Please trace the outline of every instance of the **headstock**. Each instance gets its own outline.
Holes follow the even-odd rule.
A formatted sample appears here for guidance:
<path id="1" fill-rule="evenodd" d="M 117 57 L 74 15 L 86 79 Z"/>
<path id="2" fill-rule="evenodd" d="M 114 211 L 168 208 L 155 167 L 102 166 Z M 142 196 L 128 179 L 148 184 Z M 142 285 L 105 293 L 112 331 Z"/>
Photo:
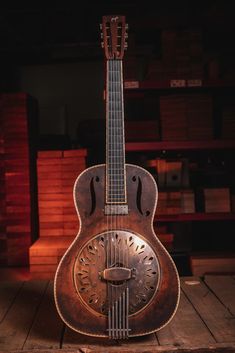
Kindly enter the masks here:
<path id="1" fill-rule="evenodd" d="M 122 59 L 124 55 L 124 50 L 128 49 L 127 48 L 126 38 L 128 37 L 127 32 L 128 26 L 125 21 L 125 16 L 118 16 L 103 16 L 102 20 L 102 24 L 100 25 L 101 29 L 102 46 L 105 51 L 105 55 L 107 60 L 112 59 Z"/>

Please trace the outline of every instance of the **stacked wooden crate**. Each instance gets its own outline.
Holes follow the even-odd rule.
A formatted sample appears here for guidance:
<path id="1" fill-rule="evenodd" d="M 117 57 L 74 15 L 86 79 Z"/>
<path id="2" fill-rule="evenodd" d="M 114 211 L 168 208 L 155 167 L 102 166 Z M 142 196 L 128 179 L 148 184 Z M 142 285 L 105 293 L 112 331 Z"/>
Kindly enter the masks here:
<path id="1" fill-rule="evenodd" d="M 205 94 L 195 94 L 187 96 L 187 110 L 188 132 L 188 138 L 191 140 L 209 140 L 213 139 L 213 109 L 212 96 Z"/>
<path id="2" fill-rule="evenodd" d="M 174 140 L 172 141 L 181 140 L 186 140 L 188 137 L 187 121 L 187 117 L 186 110 L 187 112 L 186 101 L 185 96 L 181 95 L 176 95 L 172 96 L 160 96 L 160 107 L 161 129 L 161 135 L 163 140 Z"/>
<path id="3" fill-rule="evenodd" d="M 181 192 L 179 191 L 169 191 L 165 192 L 159 192 L 158 195 L 158 202 L 156 211 L 158 215 L 164 214 L 162 215 L 170 214 L 168 215 L 175 214 L 181 214 Z"/>
<path id="4" fill-rule="evenodd" d="M 160 139 L 160 137 L 158 121 L 154 120 L 146 120 L 142 121 L 126 121 L 125 124 L 125 137 L 126 141 L 155 141 Z"/>
<path id="5" fill-rule="evenodd" d="M 5 178 L 5 169 L 4 148 L 4 143 L 3 122 L 3 117 L 0 109 L 0 266 L 3 265 L 7 264 L 7 244 L 6 223 L 6 199 Z M 1 105 L 0 108 L 1 110 Z"/>
<path id="6" fill-rule="evenodd" d="M 182 190 L 181 195 L 181 212 L 184 213 L 195 213 L 195 198 L 194 191 L 192 190 Z"/>
<path id="7" fill-rule="evenodd" d="M 226 274 L 231 273 L 235 273 L 235 258 L 234 253 L 229 254 L 217 253 L 202 253 L 200 254 L 192 254 L 190 257 L 190 262 L 192 274 L 195 276 L 203 276 L 207 274 L 217 274 L 221 273 Z"/>
<path id="8" fill-rule="evenodd" d="M 160 226 L 155 223 L 154 224 L 154 230 L 158 238 L 167 250 L 169 251 L 173 250 L 174 235 L 173 233 L 168 231 L 168 229 L 167 225 L 160 225 Z"/>
<path id="9" fill-rule="evenodd" d="M 159 59 L 152 59 L 149 64 L 147 71 L 147 78 L 159 80 L 184 79 L 199 79 L 203 78 L 204 72 L 204 58 L 202 44 L 202 32 L 199 30 L 194 30 L 162 30 L 161 37 L 162 57 Z"/>
<path id="10" fill-rule="evenodd" d="M 231 210 L 230 197 L 230 192 L 229 188 L 211 188 L 209 189 L 204 189 L 205 208 L 205 212 L 211 213 L 216 212 L 230 212 Z"/>
<path id="11" fill-rule="evenodd" d="M 1 120 L 0 122 L 1 134 L 0 138 L 1 142 L 0 150 L 1 166 L 1 207 L 1 249 L 5 249 L 1 253 L 1 263 L 11 266 L 28 264 L 28 252 L 34 230 L 35 219 L 36 215 L 33 211 L 33 206 L 32 208 L 34 193 L 30 191 L 33 190 L 35 161 L 34 149 L 31 128 L 28 127 L 32 125 L 31 119 L 36 122 L 36 114 L 30 119 L 30 115 L 36 102 L 32 98 L 22 92 L 17 94 L 3 94 L 0 96 L 1 104 Z"/>
<path id="12" fill-rule="evenodd" d="M 213 111 L 212 96 L 205 94 L 194 94 L 192 95 L 184 95 L 164 96 L 160 97 L 160 107 L 161 129 L 161 136 L 163 140 L 211 140 L 213 137 Z"/>
<path id="13" fill-rule="evenodd" d="M 230 105 L 232 106 L 227 106 L 223 108 L 222 117 L 222 138 L 225 139 L 234 139 L 235 135 L 235 105 Z"/>
<path id="14" fill-rule="evenodd" d="M 73 197 L 73 186 L 75 181 L 78 176 L 86 167 L 86 159 L 87 151 L 83 149 L 79 150 L 61 151 L 42 151 L 38 153 L 37 167 L 38 175 L 38 195 L 39 217 L 39 239 L 30 247 L 30 270 L 34 275 L 38 274 L 40 277 L 51 278 L 54 274 L 60 259 L 78 232 L 79 227 L 79 223 L 74 204 Z"/>
<path id="15" fill-rule="evenodd" d="M 162 30 L 162 54 L 166 75 L 171 78 L 173 77 L 181 79 L 182 78 L 203 78 L 203 65 L 202 34 L 200 30 Z"/>

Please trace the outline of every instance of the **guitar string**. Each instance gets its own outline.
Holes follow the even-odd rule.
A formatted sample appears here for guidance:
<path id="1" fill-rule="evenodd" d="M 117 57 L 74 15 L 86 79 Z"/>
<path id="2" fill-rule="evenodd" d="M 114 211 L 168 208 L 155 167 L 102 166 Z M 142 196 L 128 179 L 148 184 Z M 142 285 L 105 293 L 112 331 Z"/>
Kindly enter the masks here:
<path id="1" fill-rule="evenodd" d="M 119 147 L 118 128 L 118 109 L 119 101 L 117 79 L 117 60 L 112 60 L 113 83 L 112 81 L 113 89 L 113 96 L 114 104 L 112 112 L 113 122 L 113 128 L 112 132 L 113 140 L 113 160 L 112 158 L 113 176 L 112 181 L 113 185 L 112 192 L 114 204 L 115 204 L 114 209 L 117 211 L 118 204 L 117 201 L 119 201 L 119 159 L 119 151 L 120 145 Z M 114 263 L 115 267 L 119 266 L 118 263 L 118 232 L 117 234 L 118 226 L 118 217 L 117 212 L 114 213 L 114 222 L 115 234 L 113 234 L 114 238 Z M 115 287 L 115 338 L 119 338 L 118 331 L 119 319 L 118 300 L 119 292 L 118 287 L 116 284 Z"/>
<path id="2" fill-rule="evenodd" d="M 113 160 L 114 172 L 114 176 L 113 180 L 114 184 L 114 190 L 113 192 L 115 196 L 114 197 L 115 204 L 117 205 L 117 200 L 119 196 L 118 183 L 118 144 L 117 123 L 117 112 L 118 98 L 116 84 L 116 60 L 113 60 L 113 86 L 115 99 L 114 100 L 114 109 L 113 113 L 114 121 L 114 128 L 113 132 L 114 136 L 114 156 Z M 115 233 L 114 237 L 115 253 L 115 258 L 114 263 L 116 268 L 118 265 L 118 251 L 117 247 L 118 243 L 118 232 L 117 234 L 118 225 L 117 227 L 118 216 L 116 211 L 114 214 L 115 224 L 114 222 Z M 119 286 L 115 285 L 115 326 L 116 328 L 115 333 L 117 339 L 118 337 L 118 287 Z M 118 207 L 115 205 L 115 210 Z"/>
<path id="3" fill-rule="evenodd" d="M 122 195 L 123 191 L 123 179 L 122 175 L 123 171 L 123 143 L 121 135 L 122 122 L 121 100 L 121 91 L 122 87 L 121 86 L 120 67 L 120 61 L 121 60 L 117 61 L 117 76 L 118 96 L 118 110 L 117 108 L 118 114 L 118 122 L 119 122 L 118 126 L 117 133 L 119 137 L 120 144 L 119 157 L 119 164 L 120 172 L 119 170 L 120 178 L 119 183 L 120 195 Z M 120 300 L 122 291 L 120 289 L 119 292 L 119 331 L 119 338 L 122 338 L 122 317 L 121 319 L 122 313 L 122 301 Z M 118 248 L 119 266 L 121 266 L 120 249 L 121 244 L 123 239 L 119 240 Z M 122 229 L 122 216 L 120 213 L 119 220 L 119 224 L 120 222 L 119 228 Z"/>
<path id="4" fill-rule="evenodd" d="M 124 178 L 127 178 L 126 177 L 126 172 L 125 167 L 126 169 L 125 160 L 125 141 L 124 130 L 125 132 L 124 123 L 125 125 L 124 118 L 124 113 L 123 86 L 123 73 L 122 60 L 120 63 L 121 69 L 120 67 L 121 85 L 121 104 L 122 124 L 123 124 L 122 129 L 123 150 L 123 168 Z M 124 298 L 123 303 L 124 307 L 123 312 L 123 324 L 124 330 L 127 330 L 128 328 L 126 324 L 128 320 L 128 313 L 126 310 L 127 305 L 126 304 L 127 297 L 126 295 L 122 298 Z M 126 239 L 126 247 L 124 244 L 123 264 L 124 263 L 126 268 L 128 268 L 128 242 Z M 124 181 L 124 192 L 126 196 L 127 191 L 126 186 L 127 188 L 127 184 L 125 184 L 127 182 L 126 179 Z M 125 294 L 127 289 L 128 283 L 127 279 L 125 282 L 124 290 L 124 294 Z M 128 336 L 128 331 L 124 331 L 125 338 L 129 337 Z M 124 250 L 126 250 L 126 256 L 127 258 L 125 260 L 125 252 Z M 125 217 L 123 214 L 122 218 L 124 221 Z"/>
<path id="5" fill-rule="evenodd" d="M 110 117 L 109 118 L 110 105 L 109 88 L 110 90 L 109 83 L 109 74 L 110 76 L 109 69 L 109 62 L 107 59 L 106 66 L 106 115 L 107 113 L 106 120 L 106 171 L 105 169 L 106 175 L 106 200 L 109 196 L 109 137 L 109 131 L 110 131 L 109 127 L 109 123 Z M 108 322 L 109 338 L 111 334 L 111 318 L 110 297 L 111 296 L 110 289 L 110 285 L 108 281 L 107 284 L 107 294 Z M 111 257 L 109 255 L 110 250 L 109 249 L 110 244 L 109 237 L 106 233 L 105 245 L 106 243 L 106 267 L 109 268 L 110 266 Z M 109 235 L 110 221 L 109 214 L 107 214 L 107 231 Z"/>
<path id="6" fill-rule="evenodd" d="M 117 73 L 117 80 L 119 89 L 118 92 L 118 97 L 119 101 L 118 108 L 119 123 L 118 130 L 119 140 L 120 146 L 118 154 L 119 154 L 119 166 L 120 170 L 119 171 L 119 181 L 120 197 L 123 203 L 125 195 L 125 186 L 124 175 L 125 177 L 124 169 L 125 165 L 124 164 L 124 141 L 123 137 L 124 121 L 122 101 L 122 63 L 120 59 L 117 63 L 118 68 Z M 123 291 L 123 287 L 126 285 L 120 287 L 119 294 L 119 327 L 120 329 L 119 336 L 121 339 L 121 329 L 123 320 L 122 319 L 122 304 L 121 295 Z M 120 215 L 120 227 L 122 230 L 123 226 L 123 215 Z M 120 244 L 122 243 L 119 243 L 119 263 L 121 262 L 120 259 Z"/>
<path id="7" fill-rule="evenodd" d="M 115 125 L 115 112 L 116 96 L 114 84 L 115 76 L 114 60 L 112 59 L 111 63 L 112 67 L 111 69 L 112 75 L 112 108 L 111 113 L 112 125 L 111 136 L 112 140 L 111 149 L 112 147 L 111 162 L 112 176 L 111 181 L 112 185 L 111 190 L 111 201 L 112 207 L 114 203 L 115 205 L 115 191 L 114 193 L 115 187 L 116 176 L 115 173 L 115 154 L 116 146 Z M 115 234 L 116 225 L 115 227 L 116 220 L 116 217 L 115 212 L 112 212 L 112 239 L 113 255 L 113 259 L 112 266 L 115 267 L 116 265 L 116 253 Z M 116 305 L 116 286 L 115 288 L 112 282 L 112 284 L 113 296 L 112 301 L 114 309 L 113 308 L 114 316 L 114 336 L 116 339 L 116 322 L 117 318 Z"/>
<path id="8" fill-rule="evenodd" d="M 116 81 L 118 101 L 117 108 L 117 118 L 118 116 L 117 123 L 117 138 L 119 142 L 118 157 L 118 174 L 119 172 L 118 179 L 118 183 L 119 195 L 122 195 L 122 180 L 121 176 L 122 170 L 122 158 L 121 160 L 122 147 L 120 135 L 120 127 L 121 123 L 120 114 L 120 91 L 121 87 L 119 79 L 119 64 L 120 60 L 117 60 L 116 63 L 117 68 L 116 69 Z M 118 296 L 118 309 L 119 307 L 118 313 L 119 315 L 118 320 L 119 318 L 118 326 L 119 330 L 118 335 L 120 339 L 121 337 L 121 311 L 120 294 L 121 290 L 119 289 L 122 287 L 119 287 Z M 117 243 L 118 251 L 118 264 L 119 268 L 121 266 L 120 259 L 120 250 L 121 238 L 119 239 L 118 237 L 118 245 Z M 121 219 L 121 215 L 119 215 L 118 218 L 119 223 L 117 229 L 121 229 L 120 221 Z"/>
<path id="9" fill-rule="evenodd" d="M 110 60 L 110 117 L 109 121 L 110 125 L 110 154 L 109 175 L 110 176 L 109 183 L 109 201 L 111 201 L 111 209 L 112 207 L 112 198 L 113 178 L 113 170 L 112 166 L 113 154 L 113 117 L 112 113 L 113 109 L 113 87 L 112 83 L 113 79 L 112 62 L 112 60 Z M 111 211 L 110 215 L 111 221 L 111 233 L 110 231 L 111 238 L 110 242 L 111 256 L 111 267 L 113 267 L 113 254 L 115 249 L 113 249 L 113 215 Z M 114 327 L 115 315 L 113 299 L 113 288 L 112 283 L 110 283 L 111 293 L 112 318 L 112 337 L 114 337 Z"/>
<path id="10" fill-rule="evenodd" d="M 123 97 L 123 90 L 122 83 L 123 85 L 122 74 L 123 76 L 122 67 L 122 62 L 120 61 L 119 75 L 120 89 L 120 107 L 119 109 L 121 117 L 121 125 L 122 129 L 121 134 L 121 140 L 123 148 L 122 155 L 123 160 L 122 161 L 122 167 L 123 177 L 122 181 L 123 185 L 123 190 L 121 191 L 125 194 L 126 191 L 125 188 L 126 187 L 124 178 L 125 176 L 125 169 L 124 171 L 125 165 L 125 150 L 124 131 L 124 116 Z M 124 326 L 125 321 L 123 317 L 121 321 L 122 321 L 123 331 L 125 328 L 125 324 Z M 121 225 L 123 229 L 123 221 L 124 217 L 122 214 L 121 219 Z M 122 337 L 126 338 L 126 333 L 124 330 Z M 125 266 L 124 255 L 123 253 L 123 266 Z M 123 289 L 125 292 L 126 281 L 124 283 Z M 121 300 L 121 304 L 123 305 L 123 300 Z M 123 307 L 121 311 L 122 313 L 123 316 Z M 124 248 L 124 245 L 121 247 Z M 123 248 L 122 251 L 124 251 Z M 122 293 L 123 295 L 123 290 Z M 124 315 L 125 317 L 125 312 Z"/>
<path id="11" fill-rule="evenodd" d="M 125 193 L 126 192 L 125 187 L 125 179 L 124 181 L 125 173 L 125 160 L 124 153 L 125 155 L 124 144 L 124 117 L 123 96 L 123 92 L 122 83 L 123 85 L 122 76 L 122 63 L 120 59 L 118 62 L 117 80 L 119 88 L 118 95 L 119 100 L 118 111 L 120 125 L 118 127 L 118 131 L 120 143 L 119 155 L 120 171 L 120 178 L 119 182 L 120 188 L 120 194 L 122 201 L 124 201 Z M 120 305 L 119 312 L 120 316 L 119 321 L 119 327 L 123 329 L 120 334 L 120 338 L 126 338 L 126 332 L 124 331 L 125 327 L 125 311 L 123 305 L 123 301 L 125 304 L 124 296 L 126 280 L 121 288 L 123 290 L 119 294 L 119 307 Z M 122 244 L 122 250 L 123 256 L 122 265 L 125 267 L 124 251 L 125 247 L 123 243 L 124 239 L 121 239 L 121 242 L 119 244 L 119 263 L 121 263 L 120 244 Z M 124 215 L 120 215 L 120 229 L 124 229 L 123 228 Z"/>

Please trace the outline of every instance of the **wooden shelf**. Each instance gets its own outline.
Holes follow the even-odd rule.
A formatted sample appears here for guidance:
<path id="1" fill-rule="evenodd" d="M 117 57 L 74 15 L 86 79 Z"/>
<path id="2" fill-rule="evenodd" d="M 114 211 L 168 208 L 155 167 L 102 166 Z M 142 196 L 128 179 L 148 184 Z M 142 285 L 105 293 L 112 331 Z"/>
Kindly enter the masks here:
<path id="1" fill-rule="evenodd" d="M 212 80 L 198 79 L 194 80 L 184 79 L 175 79 L 171 80 L 148 80 L 144 81 L 132 80 L 126 80 L 124 84 L 124 90 L 150 90 L 173 89 L 183 89 L 188 88 L 192 89 L 197 88 L 218 88 L 235 87 L 235 82 L 226 80 Z"/>
<path id="2" fill-rule="evenodd" d="M 166 215 L 158 215 L 156 210 L 156 213 L 154 219 L 155 222 L 174 222 L 195 221 L 214 221 L 219 220 L 217 221 L 228 220 L 235 220 L 235 213 L 198 213 L 186 214 Z"/>
<path id="3" fill-rule="evenodd" d="M 126 142 L 126 152 L 144 151 L 151 151 L 174 150 L 209 150 L 235 149 L 235 140 L 213 140 L 209 141 L 173 141 L 139 142 Z"/>

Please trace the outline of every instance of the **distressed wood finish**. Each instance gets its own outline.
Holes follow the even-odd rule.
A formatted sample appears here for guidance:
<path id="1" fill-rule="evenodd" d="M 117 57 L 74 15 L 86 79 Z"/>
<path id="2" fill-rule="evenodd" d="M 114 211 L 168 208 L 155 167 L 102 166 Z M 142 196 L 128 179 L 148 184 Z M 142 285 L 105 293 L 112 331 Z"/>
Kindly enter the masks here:
<path id="1" fill-rule="evenodd" d="M 142 311 L 128 318 L 131 330 L 130 336 L 135 336 L 147 334 L 155 331 L 164 326 L 173 316 L 177 307 L 179 298 L 179 282 L 177 272 L 174 263 L 166 251 L 157 238 L 153 230 L 152 223 L 155 211 L 157 194 L 156 185 L 151 175 L 146 171 L 139 167 L 127 164 L 126 169 L 127 192 L 128 206 L 130 211 L 128 215 L 123 216 L 119 216 L 119 228 L 130 231 L 144 238 L 152 247 L 157 255 L 161 271 L 161 278 L 158 291 L 151 303 Z M 96 166 L 86 170 L 76 181 L 74 191 L 74 195 L 76 206 L 80 220 L 81 227 L 80 232 L 64 256 L 57 270 L 55 281 L 55 298 L 58 311 L 65 323 L 78 332 L 96 336 L 106 336 L 107 321 L 106 317 L 92 314 L 82 303 L 80 298 L 75 289 L 73 279 L 73 269 L 75 260 L 80 250 L 87 242 L 91 238 L 100 233 L 107 231 L 107 220 L 104 215 L 105 171 L 105 166 Z M 137 206 L 138 180 L 140 179 L 142 183 L 141 204 L 141 212 Z M 95 200 L 91 198 L 91 180 L 94 180 L 94 188 Z M 92 205 L 95 202 L 95 211 L 91 214 Z"/>

